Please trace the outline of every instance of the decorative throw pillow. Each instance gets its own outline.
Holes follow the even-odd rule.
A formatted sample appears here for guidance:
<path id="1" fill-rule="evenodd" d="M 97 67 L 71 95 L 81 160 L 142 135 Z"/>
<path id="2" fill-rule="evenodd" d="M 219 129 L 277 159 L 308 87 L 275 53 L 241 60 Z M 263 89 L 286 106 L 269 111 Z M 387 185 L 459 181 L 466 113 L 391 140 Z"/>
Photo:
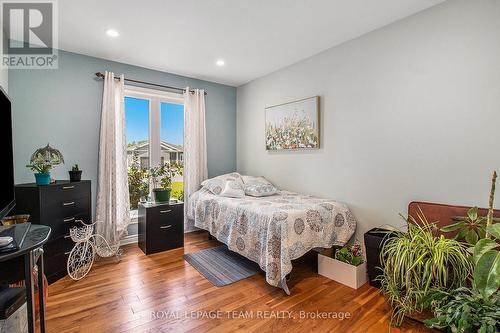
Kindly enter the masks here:
<path id="1" fill-rule="evenodd" d="M 242 175 L 241 177 L 244 184 L 247 185 L 274 185 L 262 176 L 255 177 L 255 176 Z"/>
<path id="2" fill-rule="evenodd" d="M 239 198 L 245 195 L 243 186 L 243 182 L 240 175 L 237 173 L 230 173 L 205 180 L 201 185 L 207 189 L 211 192 L 216 195 L 227 197 L 234 197 Z"/>
<path id="3" fill-rule="evenodd" d="M 245 196 L 245 192 L 243 186 L 243 185 L 236 181 L 228 180 L 225 183 L 225 187 L 219 195 L 223 197 L 241 198 Z"/>
<path id="4" fill-rule="evenodd" d="M 248 185 L 245 185 L 244 192 L 247 195 L 255 197 L 261 197 L 268 196 L 276 194 L 277 190 L 277 189 L 274 185 L 270 184 L 252 184 Z"/>

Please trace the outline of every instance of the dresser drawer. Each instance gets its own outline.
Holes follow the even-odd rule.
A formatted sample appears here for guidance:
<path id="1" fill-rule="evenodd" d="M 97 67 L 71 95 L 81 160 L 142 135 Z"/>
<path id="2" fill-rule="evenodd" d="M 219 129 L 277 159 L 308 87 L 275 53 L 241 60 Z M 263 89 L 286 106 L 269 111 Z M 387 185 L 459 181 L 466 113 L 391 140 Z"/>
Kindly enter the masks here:
<path id="1" fill-rule="evenodd" d="M 52 230 L 50 237 L 51 240 L 56 239 L 62 236 L 69 234 L 69 229 L 73 227 L 82 227 L 81 223 L 76 221 L 81 220 L 89 225 L 90 221 L 90 217 L 87 211 L 83 210 L 83 212 L 71 216 L 65 217 L 58 217 L 53 219 L 47 220 L 46 225 L 50 226 Z"/>
<path id="2" fill-rule="evenodd" d="M 41 206 L 49 205 L 53 203 L 66 202 L 70 201 L 90 195 L 90 182 L 74 182 L 72 183 L 63 183 L 59 185 L 55 185 L 47 186 L 40 187 L 41 201 Z"/>
<path id="3" fill-rule="evenodd" d="M 165 207 L 155 207 L 147 210 L 148 228 L 157 228 L 161 226 L 169 225 L 176 226 L 183 226 L 183 205 L 170 205 Z"/>
<path id="4" fill-rule="evenodd" d="M 183 228 L 179 224 L 171 223 L 164 223 L 166 224 L 155 226 L 149 226 L 147 231 L 146 240 L 148 249 L 148 253 L 151 253 L 163 251 L 176 248 L 183 246 Z"/>
<path id="5" fill-rule="evenodd" d="M 46 206 L 42 207 L 42 220 L 45 222 L 43 223 L 50 226 L 56 223 L 53 221 L 60 221 L 71 218 L 79 214 L 88 213 L 90 212 L 90 196 L 85 196 L 85 197 L 69 199 L 65 199 L 62 201 L 52 203 Z M 91 223 L 87 219 L 86 223 Z"/>
<path id="6" fill-rule="evenodd" d="M 57 254 L 49 258 L 44 258 L 44 272 L 46 276 L 49 283 L 50 284 L 67 275 L 67 261 L 69 254 L 68 252 Z"/>
<path id="7" fill-rule="evenodd" d="M 51 258 L 55 256 L 61 255 L 65 253 L 69 254 L 69 253 L 75 244 L 69 236 L 69 231 L 66 235 L 50 241 L 44 246 L 44 261 L 51 261 Z"/>

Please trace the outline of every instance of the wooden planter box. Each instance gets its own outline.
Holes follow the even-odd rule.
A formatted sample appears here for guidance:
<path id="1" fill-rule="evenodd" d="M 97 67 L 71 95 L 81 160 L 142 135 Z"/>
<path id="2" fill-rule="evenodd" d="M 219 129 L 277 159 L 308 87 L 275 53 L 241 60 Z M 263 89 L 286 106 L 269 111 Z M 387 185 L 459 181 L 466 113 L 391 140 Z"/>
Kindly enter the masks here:
<path id="1" fill-rule="evenodd" d="M 357 289 L 368 281 L 367 272 L 367 267 L 365 262 L 358 266 L 354 266 L 337 260 L 331 257 L 322 254 L 318 254 L 318 273 L 321 275 L 343 284 L 352 288 Z"/>

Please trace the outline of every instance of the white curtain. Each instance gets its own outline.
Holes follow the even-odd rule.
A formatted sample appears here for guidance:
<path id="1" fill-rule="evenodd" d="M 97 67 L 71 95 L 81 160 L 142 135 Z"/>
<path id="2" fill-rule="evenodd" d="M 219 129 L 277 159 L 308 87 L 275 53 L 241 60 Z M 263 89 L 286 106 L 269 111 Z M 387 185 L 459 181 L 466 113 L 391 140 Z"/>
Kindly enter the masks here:
<path id="1" fill-rule="evenodd" d="M 184 185 L 184 205 L 185 231 L 191 231 L 196 230 L 193 220 L 189 221 L 186 214 L 188 205 L 189 196 L 193 193 L 198 190 L 202 181 L 208 178 L 207 163 L 206 132 L 205 117 L 205 94 L 204 90 L 195 89 L 191 91 L 189 87 L 184 91 Z"/>
<path id="2" fill-rule="evenodd" d="M 124 77 L 120 75 L 120 80 L 115 80 L 113 72 L 105 72 L 101 120 L 99 148 L 99 162 L 96 217 L 97 222 L 96 227 L 97 233 L 101 235 L 112 245 L 118 244 L 122 236 L 126 235 L 127 227 L 130 222 L 129 209 L 128 175 L 127 171 L 124 104 Z"/>

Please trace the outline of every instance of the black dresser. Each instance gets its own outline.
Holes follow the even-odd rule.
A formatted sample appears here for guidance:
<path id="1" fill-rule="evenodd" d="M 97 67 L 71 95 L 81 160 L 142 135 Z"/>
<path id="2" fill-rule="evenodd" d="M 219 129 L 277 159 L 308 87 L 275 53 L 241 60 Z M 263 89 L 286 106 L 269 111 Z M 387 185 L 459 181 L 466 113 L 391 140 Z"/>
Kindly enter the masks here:
<path id="1" fill-rule="evenodd" d="M 183 203 L 175 203 L 153 204 L 139 204 L 138 211 L 138 242 L 139 246 L 145 254 L 149 254 L 177 248 L 184 246 L 184 220 Z"/>
<path id="2" fill-rule="evenodd" d="M 69 236 L 69 229 L 74 226 L 82 226 L 75 220 L 82 220 L 87 223 L 91 223 L 91 183 L 88 179 L 80 182 L 58 181 L 52 184 L 44 186 L 38 186 L 33 183 L 16 185 L 15 191 L 16 203 L 14 210 L 14 214 L 30 214 L 30 222 L 34 224 L 43 224 L 51 227 L 52 231 L 50 238 L 44 247 L 44 269 L 49 283 L 56 281 L 67 274 L 66 266 L 69 253 L 73 247 L 74 243 Z"/>

